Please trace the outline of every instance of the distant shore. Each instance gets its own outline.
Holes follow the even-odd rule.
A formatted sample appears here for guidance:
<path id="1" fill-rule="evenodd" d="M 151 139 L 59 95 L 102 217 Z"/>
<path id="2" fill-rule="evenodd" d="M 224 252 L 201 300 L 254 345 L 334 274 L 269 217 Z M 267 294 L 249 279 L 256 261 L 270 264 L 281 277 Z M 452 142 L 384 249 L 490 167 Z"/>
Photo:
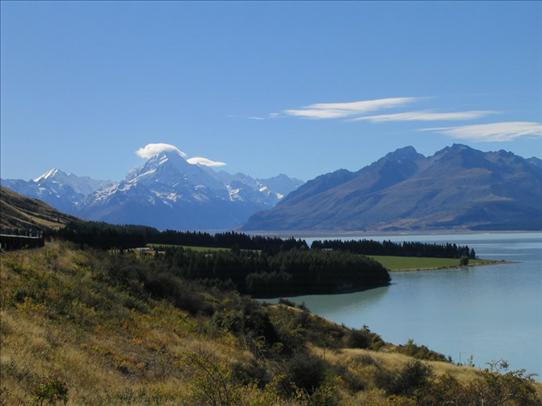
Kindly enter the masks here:
<path id="1" fill-rule="evenodd" d="M 432 266 L 428 265 L 425 266 L 423 265 L 411 267 L 387 267 L 390 272 L 418 272 L 427 271 L 444 270 L 457 269 L 471 267 L 493 265 L 509 264 L 514 262 L 507 260 L 481 259 L 471 259 L 467 265 L 460 265 L 459 263 L 455 264 L 443 265 L 436 264 Z M 386 266 L 383 260 L 381 263 Z M 439 260 L 441 258 L 435 258 L 435 260 Z M 419 258 L 422 259 L 431 259 L 429 258 Z"/>
<path id="2" fill-rule="evenodd" d="M 291 237 L 308 239 L 335 238 L 369 237 L 408 236 L 454 235 L 507 234 L 534 233 L 541 233 L 542 230 L 481 230 L 459 229 L 452 229 L 448 230 L 403 230 L 399 231 L 357 230 L 340 231 L 336 230 L 244 230 L 240 231 L 249 235 L 258 235 L 284 237 Z"/>

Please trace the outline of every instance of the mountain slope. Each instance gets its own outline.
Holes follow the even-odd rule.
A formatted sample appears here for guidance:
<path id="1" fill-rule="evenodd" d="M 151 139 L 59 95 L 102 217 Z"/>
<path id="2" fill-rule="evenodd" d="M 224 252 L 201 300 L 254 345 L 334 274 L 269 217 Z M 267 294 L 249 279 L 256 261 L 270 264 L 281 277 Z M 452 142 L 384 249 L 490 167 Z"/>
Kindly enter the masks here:
<path id="1" fill-rule="evenodd" d="M 465 146 L 457 144 L 439 151 L 429 158 L 419 154 L 411 147 L 403 148 L 354 173 L 343 170 L 319 177 L 305 184 L 287 197 L 271 210 L 255 214 L 243 228 L 247 230 L 361 230 L 382 231 L 460 229 L 497 230 L 542 229 L 542 167 L 507 151 L 489 152 L 485 153 Z"/>
<path id="2" fill-rule="evenodd" d="M 25 197 L 4 187 L 0 187 L 0 227 L 5 228 L 24 228 L 57 229 L 67 222 L 76 220 L 76 218 L 66 215 L 55 210 L 46 204 L 38 200 Z"/>
<path id="3" fill-rule="evenodd" d="M 70 173 L 69 174 L 58 169 L 54 168 L 47 171 L 39 177 L 28 181 L 15 179 L 2 179 L 2 185 L 28 197 L 40 199 L 61 211 L 72 214 L 76 214 L 80 208 L 84 201 L 86 196 L 98 190 L 111 184 L 113 182 L 102 180 L 95 180 L 88 177 L 80 177 Z"/>

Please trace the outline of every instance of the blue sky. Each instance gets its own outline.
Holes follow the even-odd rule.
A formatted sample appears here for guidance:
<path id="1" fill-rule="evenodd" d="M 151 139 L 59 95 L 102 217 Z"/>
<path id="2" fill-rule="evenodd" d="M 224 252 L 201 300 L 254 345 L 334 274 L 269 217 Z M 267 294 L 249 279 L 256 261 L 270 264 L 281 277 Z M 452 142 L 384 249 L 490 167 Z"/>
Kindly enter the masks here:
<path id="1" fill-rule="evenodd" d="M 426 155 L 457 141 L 484 150 L 507 149 L 524 156 L 542 156 L 542 3 L 349 2 L 249 3 L 121 2 L 1 2 L 1 175 L 5 178 L 33 178 L 52 166 L 97 178 L 121 179 L 128 170 L 143 163 L 135 151 L 149 143 L 173 144 L 189 155 L 227 163 L 224 169 L 264 177 L 282 172 L 305 179 L 339 168 L 356 170 L 394 149 L 411 144 Z"/>

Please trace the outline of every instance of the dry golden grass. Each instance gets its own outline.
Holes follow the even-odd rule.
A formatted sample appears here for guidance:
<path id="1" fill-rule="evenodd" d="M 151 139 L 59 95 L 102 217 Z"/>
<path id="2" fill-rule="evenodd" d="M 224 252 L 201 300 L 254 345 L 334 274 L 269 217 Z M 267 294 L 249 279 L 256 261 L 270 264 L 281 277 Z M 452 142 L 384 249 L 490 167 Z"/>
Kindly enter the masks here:
<path id="1" fill-rule="evenodd" d="M 331 351 L 321 348 L 313 347 L 313 351 L 327 360 L 338 365 L 349 365 L 356 362 L 356 359 L 362 359 L 365 357 L 370 357 L 376 361 L 384 368 L 391 371 L 401 369 L 414 359 L 412 357 L 399 353 L 380 351 L 374 351 L 362 349 L 354 349 L 350 348 Z M 435 361 L 428 361 L 422 360 L 421 362 L 431 367 L 433 371 L 436 375 L 443 375 L 448 374 L 462 382 L 469 382 L 476 378 L 479 373 L 479 369 L 463 366 L 459 366 L 450 363 Z"/>
<path id="2" fill-rule="evenodd" d="M 44 380 L 53 376 L 66 383 L 69 390 L 69 404 L 147 404 L 152 401 L 161 404 L 178 404 L 188 400 L 188 380 L 191 369 L 182 361 L 185 355 L 194 351 L 205 350 L 215 355 L 218 360 L 246 359 L 250 354 L 237 348 L 226 338 L 212 340 L 196 331 L 196 322 L 184 312 L 164 302 L 155 302 L 146 314 L 133 310 L 114 315 L 113 320 L 103 319 L 99 312 L 81 303 L 70 303 L 63 318 L 45 305 L 28 298 L 19 303 L 12 303 L 12 298 L 29 278 L 41 278 L 52 286 L 51 280 L 57 280 L 53 288 L 48 286 L 50 300 L 59 299 L 62 293 L 55 290 L 61 287 L 68 289 L 73 279 L 81 281 L 89 277 L 85 264 L 85 253 L 65 249 L 57 244 L 50 244 L 45 249 L 37 251 L 22 251 L 2 254 L 0 276 L 2 283 L 2 303 L 0 331 L 1 349 L 0 358 L 2 401 L 7 404 L 32 404 L 34 387 Z M 116 292 L 112 289 L 104 292 L 93 292 L 98 300 L 108 301 L 107 296 L 115 298 Z M 74 315 L 80 316 L 81 320 L 71 320 Z"/>
<path id="3" fill-rule="evenodd" d="M 74 249 L 68 244 L 54 242 L 41 249 L 21 251 L 0 254 L 0 405 L 32 404 L 37 402 L 40 388 L 52 381 L 63 383 L 68 390 L 67 405 L 181 405 L 202 404 L 202 380 L 201 371 L 192 362 L 194 355 L 202 354 L 227 377 L 232 363 L 249 363 L 255 356 L 231 333 L 212 334 L 204 329 L 209 323 L 209 316 L 193 316 L 165 301 L 135 298 L 125 291 L 100 280 L 96 267 L 100 266 L 93 256 L 109 254 Z M 341 404 L 352 405 L 408 405 L 408 399 L 392 400 L 375 383 L 375 372 L 378 368 L 394 372 L 406 365 L 414 359 L 398 353 L 345 348 L 333 350 L 311 345 L 310 350 L 330 364 L 347 370 L 356 382 L 362 382 L 363 390 L 350 387 L 339 379 L 332 381 Z M 279 373 L 264 389 L 251 385 L 236 386 L 228 381 L 226 385 L 235 405 L 285 405 L 304 404 L 304 398 L 295 396 L 289 399 L 277 395 L 275 378 L 280 379 Z M 449 374 L 461 382 L 476 380 L 478 370 L 440 362 L 423 361 L 438 375 Z M 314 316 L 310 316 L 325 332 L 348 330 Z M 300 314 L 301 310 L 280 305 L 270 307 L 274 312 L 292 315 Z"/>

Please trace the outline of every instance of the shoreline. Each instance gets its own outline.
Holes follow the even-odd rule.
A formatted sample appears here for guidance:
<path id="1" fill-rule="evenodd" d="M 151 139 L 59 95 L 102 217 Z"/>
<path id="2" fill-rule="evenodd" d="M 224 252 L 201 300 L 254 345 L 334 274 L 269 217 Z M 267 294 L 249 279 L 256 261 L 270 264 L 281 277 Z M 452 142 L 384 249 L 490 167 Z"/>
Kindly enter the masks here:
<path id="1" fill-rule="evenodd" d="M 394 270 L 388 269 L 389 273 L 408 272 L 422 272 L 426 271 L 447 270 L 465 268 L 481 266 L 496 265 L 500 265 L 511 264 L 516 263 L 516 261 L 504 260 L 480 259 L 481 262 L 477 263 L 470 263 L 466 265 L 452 265 L 436 267 L 428 267 L 396 269 Z"/>
<path id="2" fill-rule="evenodd" d="M 336 295 L 354 293 L 366 291 L 391 286 L 393 283 L 393 277 L 388 284 L 369 287 L 344 289 L 339 290 L 332 292 L 320 292 L 300 293 L 296 293 L 288 295 L 270 296 L 259 296 L 247 295 L 255 300 L 260 301 L 270 300 L 289 299 L 303 296 L 322 295 Z M 494 265 L 501 265 L 517 263 L 518 261 L 485 259 L 479 259 L 480 263 L 470 263 L 467 265 L 462 265 L 444 266 L 429 268 L 408 268 L 392 270 L 387 269 L 390 274 L 399 273 L 425 272 L 432 271 L 448 270 L 472 267 Z"/>
<path id="3" fill-rule="evenodd" d="M 372 237 L 425 236 L 454 235 L 477 235 L 484 234 L 488 235 L 503 234 L 541 233 L 542 230 L 483 230 L 461 229 L 452 229 L 410 230 L 398 230 L 392 231 L 372 230 L 249 230 L 237 229 L 235 230 L 250 235 L 258 235 L 284 237 L 290 237 L 306 239 L 337 238 L 362 237 Z"/>
<path id="4" fill-rule="evenodd" d="M 305 296 L 322 295 L 335 295 L 353 293 L 361 292 L 390 286 L 393 282 L 391 279 L 388 283 L 384 284 L 367 287 L 353 288 L 348 288 L 336 290 L 332 292 L 328 291 L 324 292 L 294 293 L 289 295 L 269 296 L 257 296 L 248 294 L 246 295 L 257 301 L 273 300 L 286 299 Z"/>

